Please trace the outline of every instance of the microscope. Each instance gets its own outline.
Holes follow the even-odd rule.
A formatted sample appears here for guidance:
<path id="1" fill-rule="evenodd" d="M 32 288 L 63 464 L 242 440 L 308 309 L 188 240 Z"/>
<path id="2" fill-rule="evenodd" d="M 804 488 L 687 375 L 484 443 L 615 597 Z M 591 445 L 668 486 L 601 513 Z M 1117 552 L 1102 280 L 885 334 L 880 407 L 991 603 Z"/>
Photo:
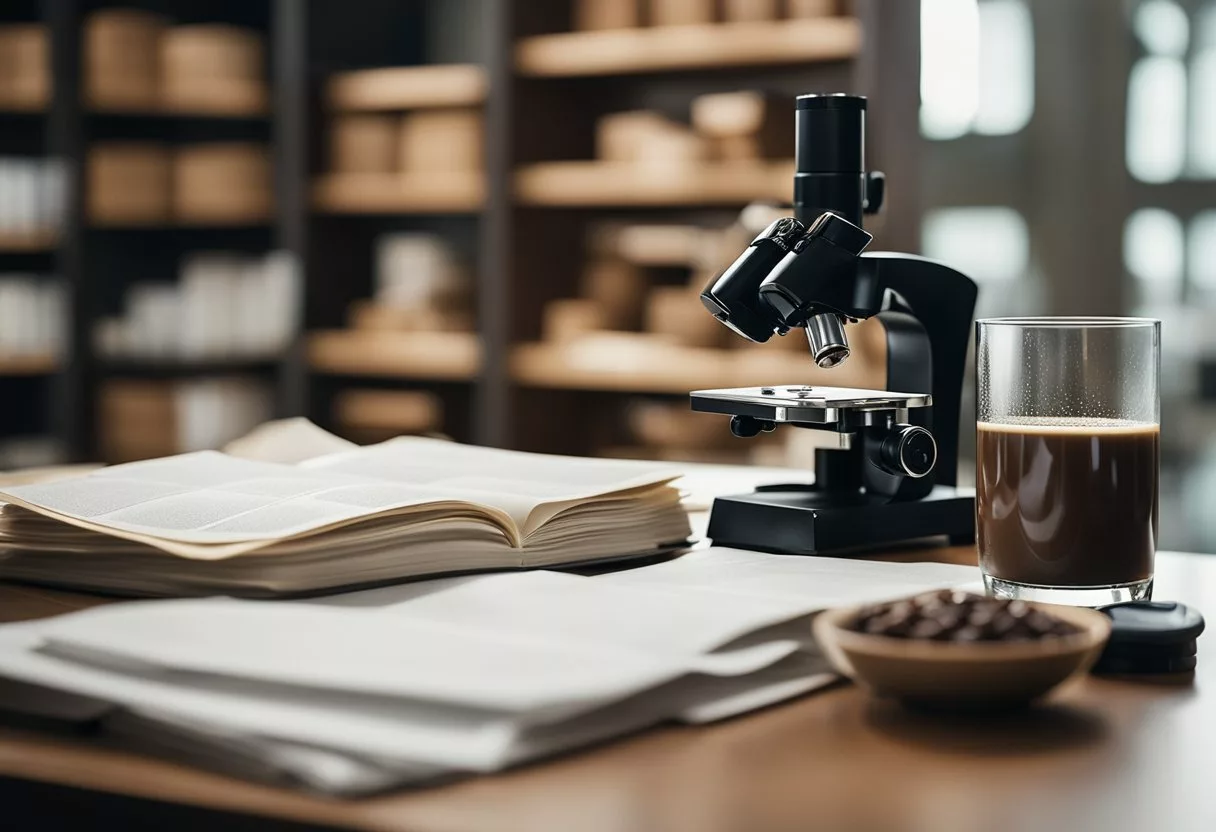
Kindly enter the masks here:
<path id="1" fill-rule="evenodd" d="M 945 535 L 953 544 L 974 540 L 974 492 L 956 489 L 961 389 L 977 291 L 974 281 L 941 263 L 910 254 L 864 251 L 873 237 L 862 228 L 862 216 L 879 211 L 885 188 L 884 175 L 864 168 L 866 98 L 841 94 L 810 94 L 796 99 L 796 171 L 794 181 L 794 216 L 774 221 L 700 296 L 713 317 L 754 343 L 804 328 L 813 362 L 823 370 L 838 366 L 850 356 L 846 324 L 874 317 L 884 326 L 887 351 L 885 391 L 799 384 L 692 391 L 692 410 L 729 415 L 731 432 L 747 438 L 783 425 L 832 433 L 831 441 L 815 449 L 815 483 L 763 487 L 750 494 L 722 497 L 714 501 L 708 535 L 718 545 L 792 554 L 823 554 Z"/>

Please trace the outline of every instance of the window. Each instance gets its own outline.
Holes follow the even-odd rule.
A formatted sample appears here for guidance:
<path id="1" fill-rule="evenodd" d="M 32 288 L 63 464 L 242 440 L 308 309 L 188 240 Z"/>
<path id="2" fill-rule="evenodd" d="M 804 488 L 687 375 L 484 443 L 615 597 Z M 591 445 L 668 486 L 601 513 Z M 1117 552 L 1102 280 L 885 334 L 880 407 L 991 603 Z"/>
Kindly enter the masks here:
<path id="1" fill-rule="evenodd" d="M 1190 286 L 1199 300 L 1205 301 L 1209 304 L 1216 302 L 1216 210 L 1208 209 L 1196 215 L 1190 224 L 1187 249 L 1187 270 Z"/>
<path id="2" fill-rule="evenodd" d="M 1030 273 L 1030 255 L 1029 232 L 1025 218 L 1014 209 L 1003 206 L 942 208 L 929 211 L 925 216 L 922 228 L 922 249 L 926 256 L 940 260 L 972 278 L 981 286 L 977 316 L 992 315 L 1038 314 L 1042 312 L 1039 281 Z"/>
<path id="3" fill-rule="evenodd" d="M 1184 241 L 1183 226 L 1177 215 L 1159 208 L 1144 208 L 1133 212 L 1125 223 L 1123 239 L 1123 255 L 1125 266 L 1136 282 L 1138 306 L 1144 308 L 1181 303 L 1184 260 Z"/>
<path id="4" fill-rule="evenodd" d="M 1216 178 L 1216 2 L 1209 2 L 1198 16 L 1195 41 L 1190 65 L 1191 79 L 1189 147 L 1189 169 L 1192 175 L 1204 178 Z"/>
<path id="5" fill-rule="evenodd" d="M 1148 183 L 1172 182 L 1184 176 L 1216 179 L 1216 3 L 1207 2 L 1193 20 L 1176 0 L 1145 0 L 1137 5 L 1132 16 L 1132 29 L 1144 53 L 1133 65 L 1128 82 L 1126 142 L 1126 167 L 1135 178 Z"/>
<path id="6" fill-rule="evenodd" d="M 926 138 L 942 140 L 957 138 L 971 132 L 984 135 L 1005 135 L 1021 131 L 1029 121 L 1034 109 L 1034 58 L 1032 18 L 1024 0 L 921 0 L 921 132 Z"/>

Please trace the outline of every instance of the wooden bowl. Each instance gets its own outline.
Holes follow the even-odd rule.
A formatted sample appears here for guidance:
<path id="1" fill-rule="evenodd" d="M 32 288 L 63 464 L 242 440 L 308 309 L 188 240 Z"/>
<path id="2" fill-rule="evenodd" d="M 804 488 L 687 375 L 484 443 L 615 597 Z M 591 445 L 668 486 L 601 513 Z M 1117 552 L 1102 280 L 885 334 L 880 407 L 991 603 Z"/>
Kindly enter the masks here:
<path id="1" fill-rule="evenodd" d="M 842 608 L 822 612 L 814 621 L 814 634 L 822 652 L 840 672 L 879 695 L 893 697 L 910 706 L 938 710 L 991 710 L 1019 707 L 1043 695 L 1072 676 L 1087 671 L 1097 659 L 1110 634 L 1111 622 L 1105 615 L 1092 609 L 1033 603 L 1029 606 L 1079 627 L 1080 633 L 1035 641 L 954 643 L 898 638 L 862 633 L 846 628 L 861 608 Z"/>

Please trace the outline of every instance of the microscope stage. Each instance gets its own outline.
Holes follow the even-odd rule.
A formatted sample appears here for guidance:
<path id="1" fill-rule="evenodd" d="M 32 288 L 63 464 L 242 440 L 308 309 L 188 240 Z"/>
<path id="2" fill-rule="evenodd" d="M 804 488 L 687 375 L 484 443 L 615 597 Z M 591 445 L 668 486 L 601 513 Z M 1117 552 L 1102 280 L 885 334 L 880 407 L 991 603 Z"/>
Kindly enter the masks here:
<path id="1" fill-rule="evenodd" d="M 829 425 L 838 422 L 843 411 L 866 412 L 903 410 L 932 406 L 932 397 L 927 394 L 822 386 L 790 385 L 693 391 L 690 395 L 693 411 L 749 416 L 774 422 Z"/>

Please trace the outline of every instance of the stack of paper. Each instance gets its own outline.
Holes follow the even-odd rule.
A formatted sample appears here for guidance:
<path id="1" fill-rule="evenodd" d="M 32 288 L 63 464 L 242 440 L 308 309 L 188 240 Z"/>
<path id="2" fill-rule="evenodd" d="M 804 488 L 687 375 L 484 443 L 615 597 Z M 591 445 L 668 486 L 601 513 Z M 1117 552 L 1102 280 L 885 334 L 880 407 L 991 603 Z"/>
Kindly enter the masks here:
<path id="1" fill-rule="evenodd" d="M 777 702 L 834 680 L 810 637 L 810 617 L 829 606 L 877 601 L 975 581 L 975 569 L 937 564 L 895 564 L 772 555 L 710 548 L 662 564 L 593 578 L 542 571 L 432 581 L 306 601 L 264 602 L 223 599 L 137 602 L 98 608 L 37 622 L 0 627 L 0 676 L 112 702 L 103 730 L 142 747 L 217 767 L 336 793 L 357 793 L 435 777 L 491 771 L 669 721 L 706 722 Z"/>
<path id="2" fill-rule="evenodd" d="M 321 591 L 440 573 L 561 565 L 660 553 L 684 543 L 691 533 L 673 481 L 681 472 L 667 465 L 518 453 L 421 438 L 400 438 L 375 446 L 345 450 L 292 465 L 238 458 L 217 452 L 203 452 L 112 467 L 68 480 L 4 488 L 0 496 L 0 549 L 0 577 L 135 594 L 192 595 L 223 593 L 255 596 Z"/>

